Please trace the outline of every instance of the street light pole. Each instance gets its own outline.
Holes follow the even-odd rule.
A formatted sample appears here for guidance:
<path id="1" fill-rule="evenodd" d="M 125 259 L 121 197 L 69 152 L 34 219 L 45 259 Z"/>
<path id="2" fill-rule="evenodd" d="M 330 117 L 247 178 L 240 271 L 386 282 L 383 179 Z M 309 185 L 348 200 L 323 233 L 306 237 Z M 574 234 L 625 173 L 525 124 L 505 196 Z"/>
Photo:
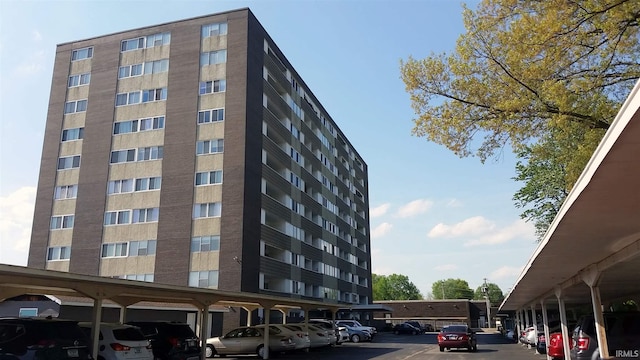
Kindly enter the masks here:
<path id="1" fill-rule="evenodd" d="M 486 301 L 487 313 L 487 325 L 490 329 L 491 325 L 491 313 L 490 306 L 489 291 L 487 283 L 487 278 L 484 278 L 484 285 L 483 290 L 485 297 Z"/>

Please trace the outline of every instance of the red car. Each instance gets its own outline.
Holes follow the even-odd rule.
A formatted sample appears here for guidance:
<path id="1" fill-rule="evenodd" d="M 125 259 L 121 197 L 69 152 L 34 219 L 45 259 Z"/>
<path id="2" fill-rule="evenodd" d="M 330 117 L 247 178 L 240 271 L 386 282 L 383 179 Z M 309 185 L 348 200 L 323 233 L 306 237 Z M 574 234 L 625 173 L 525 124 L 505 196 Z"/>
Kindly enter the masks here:
<path id="1" fill-rule="evenodd" d="M 443 352 L 445 348 L 449 350 L 453 348 L 465 348 L 470 351 L 477 351 L 477 340 L 474 332 L 466 325 L 450 325 L 442 328 L 440 332 L 437 336 L 440 351 Z"/>
<path id="2" fill-rule="evenodd" d="M 550 339 L 548 343 L 547 354 L 553 359 L 564 359 L 564 349 L 563 344 L 562 333 L 556 332 L 549 335 Z M 570 346 L 572 345 L 570 341 Z"/>

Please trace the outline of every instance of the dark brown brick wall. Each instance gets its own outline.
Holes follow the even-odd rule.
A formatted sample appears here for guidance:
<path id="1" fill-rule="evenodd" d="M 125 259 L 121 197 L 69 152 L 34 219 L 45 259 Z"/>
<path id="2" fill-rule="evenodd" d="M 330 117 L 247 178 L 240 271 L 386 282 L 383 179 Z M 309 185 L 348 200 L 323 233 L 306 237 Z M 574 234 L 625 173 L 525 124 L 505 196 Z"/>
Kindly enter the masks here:
<path id="1" fill-rule="evenodd" d="M 57 162 L 60 146 L 60 137 L 63 120 L 64 103 L 66 99 L 67 83 L 71 53 L 71 46 L 58 46 L 56 53 L 44 139 L 34 213 L 31 236 L 31 240 L 28 259 L 28 267 L 44 269 L 46 264 L 46 255 L 48 243 L 50 221 L 52 213 L 52 204 L 57 171 Z"/>
<path id="2" fill-rule="evenodd" d="M 89 93 L 85 124 L 78 189 L 78 197 L 76 201 L 75 220 L 69 272 L 93 275 L 99 275 L 100 259 L 104 213 L 106 201 L 106 193 L 111 145 L 111 133 L 114 113 L 115 95 L 119 57 L 120 40 L 112 37 L 106 37 L 93 40 L 85 44 L 77 44 L 73 47 L 94 46 Z"/>
<path id="3" fill-rule="evenodd" d="M 171 46 L 169 62 L 170 66 L 167 94 L 164 148 L 164 156 L 162 162 L 162 182 L 154 282 L 187 286 L 188 281 L 194 186 L 195 160 L 195 151 L 197 124 L 200 45 L 200 31 L 201 21 L 177 22 L 171 26 Z"/>
<path id="4" fill-rule="evenodd" d="M 467 300 L 446 300 L 442 301 L 377 301 L 374 303 L 389 306 L 392 310 L 392 318 L 420 318 L 427 317 L 436 319 L 441 318 L 459 317 L 470 318 L 470 302 Z M 384 317 L 385 312 L 374 312 L 374 317 L 379 318 Z"/>

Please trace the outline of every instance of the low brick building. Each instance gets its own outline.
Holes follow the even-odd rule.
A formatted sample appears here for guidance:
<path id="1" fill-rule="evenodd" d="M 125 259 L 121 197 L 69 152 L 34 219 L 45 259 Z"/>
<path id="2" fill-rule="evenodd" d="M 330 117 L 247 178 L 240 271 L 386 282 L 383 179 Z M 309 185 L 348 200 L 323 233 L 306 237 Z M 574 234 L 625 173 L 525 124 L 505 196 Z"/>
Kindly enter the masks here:
<path id="1" fill-rule="evenodd" d="M 439 329 L 443 326 L 450 324 L 466 324 L 474 328 L 486 327 L 486 302 L 484 301 L 461 299 L 450 299 L 448 300 L 406 300 L 384 301 L 374 301 L 374 304 L 386 305 L 392 311 L 375 311 L 373 315 L 374 317 L 375 326 L 380 329 L 389 328 L 395 324 L 410 320 L 416 320 L 424 325 L 428 324 L 432 325 L 435 329 Z M 495 316 L 496 308 L 491 309 L 491 317 Z"/>

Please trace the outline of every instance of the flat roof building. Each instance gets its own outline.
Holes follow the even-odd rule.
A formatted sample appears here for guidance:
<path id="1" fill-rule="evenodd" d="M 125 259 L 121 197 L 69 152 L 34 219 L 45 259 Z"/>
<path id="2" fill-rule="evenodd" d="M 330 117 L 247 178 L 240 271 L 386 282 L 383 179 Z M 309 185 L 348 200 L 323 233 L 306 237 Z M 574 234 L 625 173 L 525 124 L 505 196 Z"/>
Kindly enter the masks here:
<path id="1" fill-rule="evenodd" d="M 43 148 L 28 263 L 29 267 L 161 283 L 257 293 L 346 304 L 368 304 L 371 299 L 371 265 L 367 165 L 248 8 L 241 9 L 61 44 L 57 46 Z"/>

